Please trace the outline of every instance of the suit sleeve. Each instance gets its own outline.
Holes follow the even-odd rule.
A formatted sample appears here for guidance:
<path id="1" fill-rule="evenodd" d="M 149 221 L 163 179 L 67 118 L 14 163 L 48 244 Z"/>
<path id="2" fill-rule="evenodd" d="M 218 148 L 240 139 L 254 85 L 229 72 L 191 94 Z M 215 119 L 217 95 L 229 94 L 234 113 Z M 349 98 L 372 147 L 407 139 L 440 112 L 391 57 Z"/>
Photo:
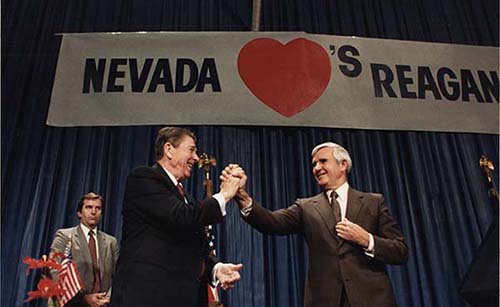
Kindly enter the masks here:
<path id="1" fill-rule="evenodd" d="M 202 278 L 203 281 L 211 284 L 212 288 L 213 287 L 216 285 L 212 283 L 212 276 L 213 270 L 215 266 L 218 262 L 220 262 L 218 258 L 210 254 L 205 257 L 206 268 Z"/>
<path id="2" fill-rule="evenodd" d="M 110 246 L 113 259 L 113 266 L 112 271 L 114 274 L 116 266 L 116 265 L 119 255 L 119 249 L 117 241 L 118 240 L 114 237 L 110 237 L 112 238 Z"/>
<path id="3" fill-rule="evenodd" d="M 51 243 L 49 258 L 55 253 L 64 253 L 69 240 L 70 233 L 65 233 L 64 229 L 60 229 L 56 231 L 52 245 Z M 83 304 L 82 300 L 84 296 L 84 292 L 81 290 L 65 305 L 70 306 L 79 306 Z M 54 281 L 58 279 L 59 272 L 57 270 L 51 269 L 50 274 Z M 59 257 L 58 260 L 60 262 L 63 260 Z"/>
<path id="4" fill-rule="evenodd" d="M 245 221 L 262 233 L 270 235 L 276 234 L 277 235 L 283 235 L 294 234 L 302 232 L 302 208 L 296 203 L 287 208 L 274 211 L 270 211 L 264 208 L 259 204 L 254 202 L 252 205 L 252 209 L 250 213 L 247 217 L 243 217 Z"/>
<path id="5" fill-rule="evenodd" d="M 408 258 L 408 249 L 401 230 L 398 224 L 390 214 L 382 195 L 379 199 L 378 209 L 379 208 L 378 230 L 376 234 L 372 234 L 375 242 L 375 259 L 387 264 L 403 264 L 407 262 Z"/>
<path id="6" fill-rule="evenodd" d="M 134 171 L 128 176 L 125 197 L 125 205 L 124 210 L 133 210 L 144 218 L 152 222 L 160 227 L 166 227 L 173 231 L 182 232 L 193 232 L 198 230 L 201 225 L 207 225 L 221 222 L 223 217 L 218 202 L 213 198 L 209 198 L 199 203 L 192 199 L 190 204 L 186 204 L 177 194 L 168 188 L 163 178 L 156 174 L 149 168 L 143 168 Z"/>
<path id="7" fill-rule="evenodd" d="M 63 253 L 66 247 L 69 240 L 69 237 L 65 235 L 63 231 L 60 229 L 56 231 L 53 242 L 51 244 L 49 257 L 52 257 L 53 254 L 58 253 Z M 55 281 L 58 277 L 58 273 L 60 273 L 56 270 L 52 269 L 50 270 L 50 274 L 52 277 Z M 58 259 L 59 263 L 62 259 Z"/>

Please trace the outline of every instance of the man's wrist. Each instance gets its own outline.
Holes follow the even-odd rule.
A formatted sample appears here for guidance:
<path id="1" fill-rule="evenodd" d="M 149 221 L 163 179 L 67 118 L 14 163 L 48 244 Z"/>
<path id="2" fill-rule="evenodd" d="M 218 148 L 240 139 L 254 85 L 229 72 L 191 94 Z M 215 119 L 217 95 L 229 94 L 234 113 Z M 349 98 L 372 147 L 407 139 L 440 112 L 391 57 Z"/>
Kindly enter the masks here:
<path id="1" fill-rule="evenodd" d="M 250 214 L 252 210 L 252 206 L 253 202 L 251 198 L 250 199 L 249 203 L 245 205 L 241 204 L 240 205 L 240 212 L 244 217 L 248 217 Z"/>
<path id="2" fill-rule="evenodd" d="M 374 249 L 375 249 L 374 242 L 374 238 L 372 234 L 368 233 L 369 237 L 369 242 L 367 247 L 365 248 L 363 248 L 365 252 L 365 254 L 373 258 L 375 256 Z"/>
<path id="3" fill-rule="evenodd" d="M 372 234 L 368 233 L 369 238 L 368 239 L 368 246 L 366 248 L 367 251 L 373 252 L 374 248 L 374 239 Z"/>
<path id="4" fill-rule="evenodd" d="M 218 285 L 219 281 L 217 277 L 217 273 L 218 269 L 224 264 L 221 262 L 219 262 L 215 264 L 212 270 L 212 277 L 211 282 L 212 286 L 216 287 Z"/>
<path id="5" fill-rule="evenodd" d="M 230 195 L 230 193 L 224 190 L 222 190 L 218 193 L 224 198 L 224 200 L 226 203 L 230 201 L 232 199 L 232 195 Z"/>
<path id="6" fill-rule="evenodd" d="M 226 206 L 227 202 L 221 192 L 214 194 L 212 197 L 217 200 L 218 203 L 221 210 L 222 215 L 225 216 L 226 214 Z"/>
<path id="7" fill-rule="evenodd" d="M 252 201 L 252 199 L 248 193 L 243 189 L 239 189 L 238 193 L 235 196 L 235 200 L 237 201 L 240 208 L 241 209 L 251 205 Z"/>

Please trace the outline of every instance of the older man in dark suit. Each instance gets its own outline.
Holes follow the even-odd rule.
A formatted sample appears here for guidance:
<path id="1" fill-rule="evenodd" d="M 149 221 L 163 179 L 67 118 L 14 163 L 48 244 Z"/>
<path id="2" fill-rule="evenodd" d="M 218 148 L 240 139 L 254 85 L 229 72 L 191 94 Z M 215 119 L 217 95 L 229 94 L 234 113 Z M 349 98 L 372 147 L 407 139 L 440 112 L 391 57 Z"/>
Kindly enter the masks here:
<path id="1" fill-rule="evenodd" d="M 408 251 L 400 228 L 389 212 L 382 195 L 360 192 L 348 186 L 347 177 L 352 165 L 351 159 L 347 150 L 337 144 L 328 142 L 316 146 L 312 152 L 312 171 L 318 183 L 324 191 L 316 196 L 296 200 L 290 207 L 272 212 L 267 210 L 253 200 L 244 189 L 246 174 L 236 165 L 229 165 L 223 172 L 222 181 L 234 176 L 242 179 L 240 189 L 236 197 L 244 220 L 264 234 L 302 234 L 306 240 L 309 248 L 309 269 L 305 288 L 304 307 L 370 307 L 374 306 L 387 307 L 396 306 L 392 288 L 384 264 L 402 264 L 407 261 Z"/>
<path id="2" fill-rule="evenodd" d="M 187 129 L 175 127 L 166 127 L 159 131 L 155 147 L 157 163 L 151 167 L 140 167 L 133 170 L 127 178 L 123 206 L 123 227 L 120 257 L 118 261 L 116 275 L 113 282 L 112 305 L 118 307 L 130 307 L 145 306 L 150 307 L 177 306 L 190 307 L 207 306 L 207 282 L 214 284 L 219 281 L 224 289 L 231 288 L 236 281 L 240 279 L 239 271 L 242 266 L 222 263 L 210 255 L 205 229 L 206 225 L 222 222 L 226 204 L 236 193 L 240 179 L 228 180 L 222 185 L 219 193 L 200 202 L 184 191 L 181 181 L 190 177 L 192 169 L 199 159 L 196 150 L 195 135 Z"/>
<path id="3" fill-rule="evenodd" d="M 65 305 L 68 307 L 94 307 L 107 306 L 109 302 L 110 290 L 112 282 L 112 278 L 119 252 L 119 250 L 116 238 L 103 232 L 98 230 L 97 226 L 101 219 L 102 215 L 103 198 L 99 195 L 91 192 L 83 196 L 79 202 L 77 210 L 77 215 L 80 220 L 80 224 L 75 227 L 57 230 L 55 237 L 51 246 L 51 254 L 56 253 L 63 253 L 67 245 L 69 240 L 71 240 L 71 255 L 76 267 L 83 285 L 83 290 Z M 54 270 L 50 272 L 55 278 L 58 273 Z"/>

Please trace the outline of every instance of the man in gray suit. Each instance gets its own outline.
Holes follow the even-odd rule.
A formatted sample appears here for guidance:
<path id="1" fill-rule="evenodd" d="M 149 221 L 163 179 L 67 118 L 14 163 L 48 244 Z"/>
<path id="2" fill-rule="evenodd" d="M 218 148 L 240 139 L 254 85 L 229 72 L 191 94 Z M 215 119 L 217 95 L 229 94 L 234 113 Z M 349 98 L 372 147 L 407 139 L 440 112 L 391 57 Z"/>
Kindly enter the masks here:
<path id="1" fill-rule="evenodd" d="M 231 176 L 240 177 L 240 189 L 236 196 L 243 218 L 248 223 L 264 234 L 300 234 L 304 236 L 309 248 L 309 269 L 304 292 L 304 307 L 367 307 L 376 306 L 391 307 L 396 305 L 391 285 L 384 264 L 402 264 L 407 261 L 408 251 L 400 228 L 389 212 L 382 195 L 361 192 L 351 188 L 347 182 L 347 174 L 353 166 L 348 151 L 334 143 L 328 142 L 316 146 L 312 151 L 312 172 L 323 192 L 310 198 L 298 199 L 289 207 L 271 212 L 253 200 L 244 189 L 246 178 L 244 171 L 238 165 L 231 165 L 224 170 L 220 180 L 226 180 Z"/>
<path id="2" fill-rule="evenodd" d="M 82 197 L 78 205 L 77 214 L 80 220 L 80 224 L 75 227 L 57 230 L 55 237 L 51 246 L 51 254 L 56 253 L 63 253 L 67 245 L 69 240 L 71 240 L 71 255 L 76 266 L 83 285 L 83 291 L 81 292 L 65 305 L 73 307 L 95 307 L 106 306 L 109 302 L 111 283 L 119 251 L 116 238 L 103 232 L 98 230 L 97 226 L 102 216 L 103 199 L 100 195 L 90 192 Z M 52 271 L 53 278 L 57 278 L 57 272 Z"/>

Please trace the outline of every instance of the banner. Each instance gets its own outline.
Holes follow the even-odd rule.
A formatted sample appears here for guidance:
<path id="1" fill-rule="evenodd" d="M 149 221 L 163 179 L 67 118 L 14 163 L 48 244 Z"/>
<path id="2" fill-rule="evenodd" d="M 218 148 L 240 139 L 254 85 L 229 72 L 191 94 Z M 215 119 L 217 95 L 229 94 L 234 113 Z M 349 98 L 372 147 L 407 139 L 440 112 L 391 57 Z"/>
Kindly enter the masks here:
<path id="1" fill-rule="evenodd" d="M 161 32 L 157 33 L 95 33 L 63 34 L 47 123 L 56 126 L 148 125 L 153 124 L 183 125 L 268 125 L 463 132 L 499 133 L 499 48 L 310 34 L 299 32 Z"/>

